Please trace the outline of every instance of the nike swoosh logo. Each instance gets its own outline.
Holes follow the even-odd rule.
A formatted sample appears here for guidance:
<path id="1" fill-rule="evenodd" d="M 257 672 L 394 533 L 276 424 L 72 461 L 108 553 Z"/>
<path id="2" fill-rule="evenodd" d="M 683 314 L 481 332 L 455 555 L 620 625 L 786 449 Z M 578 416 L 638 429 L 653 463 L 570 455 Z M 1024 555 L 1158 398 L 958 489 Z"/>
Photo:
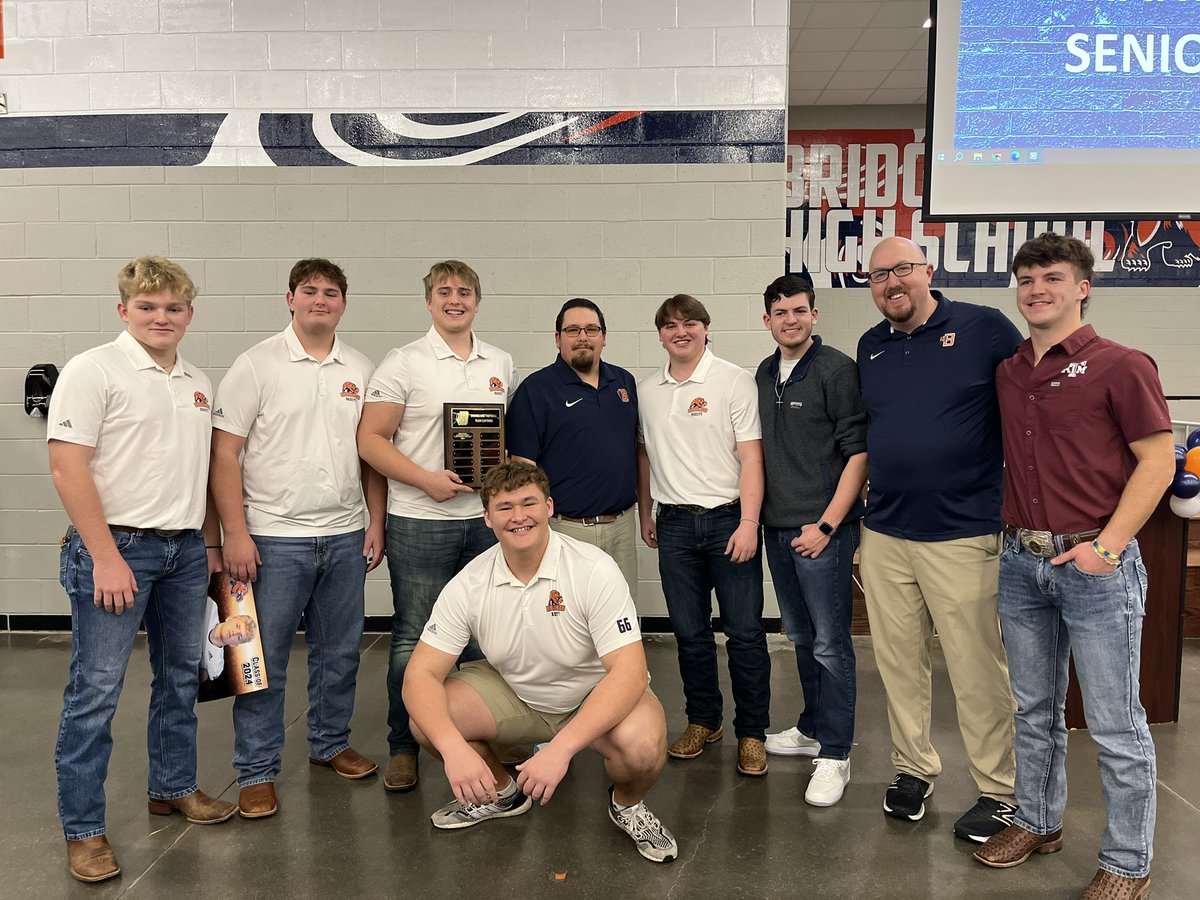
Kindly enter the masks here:
<path id="1" fill-rule="evenodd" d="M 577 399 L 577 400 L 569 402 L 565 402 L 565 406 L 568 408 L 572 407 L 578 403 L 581 402 L 582 398 Z"/>
<path id="2" fill-rule="evenodd" d="M 880 351 L 876 353 L 871 354 L 869 358 L 873 360 L 879 356 L 880 356 L 887 351 L 886 350 L 884 351 Z"/>

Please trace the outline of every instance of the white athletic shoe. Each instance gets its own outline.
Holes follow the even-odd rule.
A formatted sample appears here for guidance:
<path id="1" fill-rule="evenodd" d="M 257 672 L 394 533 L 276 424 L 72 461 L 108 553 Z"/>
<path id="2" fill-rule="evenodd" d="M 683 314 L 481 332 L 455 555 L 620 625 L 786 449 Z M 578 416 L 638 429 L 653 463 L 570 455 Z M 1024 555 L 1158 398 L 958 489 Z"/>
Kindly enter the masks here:
<path id="1" fill-rule="evenodd" d="M 529 811 L 532 805 L 531 798 L 516 789 L 511 795 L 483 805 L 470 804 L 464 805 L 455 800 L 434 812 L 431 817 L 432 824 L 439 829 L 456 829 L 470 827 L 489 819 L 509 817 L 521 815 Z"/>
<path id="2" fill-rule="evenodd" d="M 813 762 L 815 768 L 805 793 L 805 801 L 810 805 L 820 807 L 832 806 L 839 802 L 843 795 L 844 789 L 850 780 L 850 761 L 819 758 Z"/>
<path id="3" fill-rule="evenodd" d="M 678 854 L 678 846 L 672 834 L 642 802 L 622 811 L 616 807 L 614 797 L 614 788 L 610 787 L 608 814 L 613 823 L 633 839 L 639 853 L 645 858 L 654 862 L 663 862 L 676 858 Z"/>
<path id="4" fill-rule="evenodd" d="M 794 727 L 782 732 L 766 735 L 765 745 L 768 754 L 788 756 L 797 755 L 816 757 L 820 751 L 820 743 L 804 734 Z"/>

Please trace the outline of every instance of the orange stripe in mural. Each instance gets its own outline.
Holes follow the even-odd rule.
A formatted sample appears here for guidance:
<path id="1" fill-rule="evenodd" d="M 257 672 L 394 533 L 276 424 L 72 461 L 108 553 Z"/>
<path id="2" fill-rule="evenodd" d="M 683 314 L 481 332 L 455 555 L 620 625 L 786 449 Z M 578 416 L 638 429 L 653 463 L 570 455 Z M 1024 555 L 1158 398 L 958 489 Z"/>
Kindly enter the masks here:
<path id="1" fill-rule="evenodd" d="M 4 59 L 4 43 L 3 20 L 3 3 L 0 1 L 0 59 Z"/>
<path id="2" fill-rule="evenodd" d="M 644 111 L 625 111 L 609 117 L 602 121 L 571 135 L 564 138 L 565 143 L 580 137 L 611 127 L 642 115 Z"/>

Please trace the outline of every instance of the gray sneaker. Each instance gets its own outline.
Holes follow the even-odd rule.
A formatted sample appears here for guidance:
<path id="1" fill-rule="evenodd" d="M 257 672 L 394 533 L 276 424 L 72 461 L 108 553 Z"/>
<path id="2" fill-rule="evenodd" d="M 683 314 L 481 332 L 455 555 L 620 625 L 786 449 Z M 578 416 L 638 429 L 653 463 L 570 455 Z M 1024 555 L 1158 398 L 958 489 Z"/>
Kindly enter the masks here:
<path id="1" fill-rule="evenodd" d="M 624 811 L 618 810 L 615 804 L 614 795 L 615 789 L 610 786 L 608 814 L 614 824 L 630 836 L 635 842 L 638 852 L 645 858 L 654 862 L 663 862 L 676 858 L 678 854 L 678 846 L 672 834 L 642 802 Z"/>
<path id="2" fill-rule="evenodd" d="M 531 798 L 518 790 L 508 797 L 502 797 L 494 802 L 481 805 L 471 804 L 463 805 L 456 800 L 437 810 L 431 817 L 432 824 L 439 829 L 455 829 L 469 827 L 489 819 L 517 816 L 528 812 L 532 805 Z"/>

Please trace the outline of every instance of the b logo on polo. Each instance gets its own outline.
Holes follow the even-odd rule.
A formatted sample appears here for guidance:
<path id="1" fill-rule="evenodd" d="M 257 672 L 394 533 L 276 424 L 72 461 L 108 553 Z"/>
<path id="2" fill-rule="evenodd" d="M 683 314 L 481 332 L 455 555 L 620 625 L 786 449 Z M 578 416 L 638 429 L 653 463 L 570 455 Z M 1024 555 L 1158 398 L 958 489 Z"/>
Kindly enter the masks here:
<path id="1" fill-rule="evenodd" d="M 950 333 L 946 333 L 941 336 L 940 341 L 943 348 L 948 348 L 954 346 L 957 333 L 951 332 Z"/>
<path id="2" fill-rule="evenodd" d="M 545 609 L 552 617 L 557 616 L 561 613 L 566 611 L 566 607 L 562 595 L 556 590 L 551 590 L 549 596 L 549 600 Z"/>
<path id="3" fill-rule="evenodd" d="M 504 392 L 504 386 L 502 380 L 494 376 L 489 379 L 489 390 L 495 394 L 500 394 Z"/>
<path id="4" fill-rule="evenodd" d="M 626 389 L 620 387 L 617 391 L 618 396 L 623 403 L 630 403 L 629 395 Z"/>
<path id="5" fill-rule="evenodd" d="M 1085 373 L 1087 368 L 1087 360 L 1077 362 L 1073 362 L 1061 371 L 1061 375 L 1066 373 L 1067 377 L 1073 378 Z"/>
<path id="6" fill-rule="evenodd" d="M 360 394 L 359 389 L 353 382 L 346 382 L 342 385 L 341 392 L 341 397 L 349 400 L 356 401 L 360 399 Z"/>
<path id="7" fill-rule="evenodd" d="M 695 416 L 703 415 L 708 412 L 708 408 L 707 401 L 701 397 L 697 397 L 690 402 L 688 409 L 688 415 Z"/>
<path id="8" fill-rule="evenodd" d="M 194 405 L 196 409 L 209 410 L 210 408 L 209 402 L 205 395 L 201 392 L 197 391 L 194 394 Z"/>

